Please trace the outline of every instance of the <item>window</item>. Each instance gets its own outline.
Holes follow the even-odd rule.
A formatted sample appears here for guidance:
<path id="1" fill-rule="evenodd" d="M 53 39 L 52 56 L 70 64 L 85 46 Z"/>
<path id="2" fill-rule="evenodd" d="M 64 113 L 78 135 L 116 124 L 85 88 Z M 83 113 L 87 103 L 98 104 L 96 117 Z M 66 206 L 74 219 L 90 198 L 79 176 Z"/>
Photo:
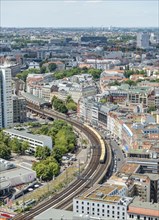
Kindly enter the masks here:
<path id="1" fill-rule="evenodd" d="M 84 213 L 83 209 L 82 212 L 83 213 Z"/>
<path id="2" fill-rule="evenodd" d="M 78 206 L 76 206 L 76 209 L 78 209 Z"/>
<path id="3" fill-rule="evenodd" d="M 112 206 L 112 209 L 114 209 L 114 206 Z"/>
<path id="4" fill-rule="evenodd" d="M 99 207 L 99 204 L 96 205 Z"/>
<path id="5" fill-rule="evenodd" d="M 78 201 L 75 202 L 78 204 Z"/>
<path id="6" fill-rule="evenodd" d="M 109 213 L 109 210 L 107 210 L 107 213 Z"/>
<path id="7" fill-rule="evenodd" d="M 87 210 L 89 210 L 89 207 L 87 207 Z"/>
<path id="8" fill-rule="evenodd" d="M 87 202 L 87 205 L 89 205 L 89 202 Z"/>
<path id="9" fill-rule="evenodd" d="M 82 209 L 84 209 L 84 206 L 82 206 Z"/>
<path id="10" fill-rule="evenodd" d="M 104 207 L 104 204 L 101 206 Z"/>
<path id="11" fill-rule="evenodd" d="M 104 214 L 101 215 L 104 216 Z"/>
<path id="12" fill-rule="evenodd" d="M 81 203 L 84 204 L 84 202 Z"/>
<path id="13" fill-rule="evenodd" d="M 94 211 L 94 208 L 92 208 L 92 211 Z"/>
<path id="14" fill-rule="evenodd" d="M 122 215 L 124 216 L 125 214 L 123 211 Z"/>
<path id="15" fill-rule="evenodd" d="M 89 214 L 89 211 L 87 211 L 87 214 Z"/>
<path id="16" fill-rule="evenodd" d="M 99 212 L 99 209 L 97 209 L 97 212 Z"/>
<path id="17" fill-rule="evenodd" d="M 92 206 L 94 206 L 94 203 L 92 203 Z"/>
<path id="18" fill-rule="evenodd" d="M 109 205 L 106 207 L 109 208 Z"/>
<path id="19" fill-rule="evenodd" d="M 112 211 L 112 214 L 114 214 L 114 211 Z"/>
<path id="20" fill-rule="evenodd" d="M 103 212 L 106 210 L 102 209 L 102 213 Z"/>

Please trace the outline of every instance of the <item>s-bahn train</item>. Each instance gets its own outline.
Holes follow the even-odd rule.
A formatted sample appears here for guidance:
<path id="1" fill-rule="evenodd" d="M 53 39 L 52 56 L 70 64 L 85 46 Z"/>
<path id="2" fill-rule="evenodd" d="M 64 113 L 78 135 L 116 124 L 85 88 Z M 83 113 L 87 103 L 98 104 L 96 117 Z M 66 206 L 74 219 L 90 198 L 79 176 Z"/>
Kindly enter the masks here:
<path id="1" fill-rule="evenodd" d="M 84 126 L 87 127 L 88 131 L 89 129 L 93 135 L 95 135 L 100 143 L 101 150 L 100 163 L 104 163 L 106 158 L 106 150 L 105 143 L 103 139 L 96 130 L 92 128 L 92 127 L 85 123 L 84 122 Z"/>

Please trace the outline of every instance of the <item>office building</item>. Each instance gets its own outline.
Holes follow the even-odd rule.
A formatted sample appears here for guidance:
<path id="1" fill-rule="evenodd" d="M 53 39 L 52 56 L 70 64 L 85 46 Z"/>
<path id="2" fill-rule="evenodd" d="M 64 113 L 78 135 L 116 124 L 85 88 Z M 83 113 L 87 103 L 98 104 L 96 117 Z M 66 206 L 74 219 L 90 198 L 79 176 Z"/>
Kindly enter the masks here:
<path id="1" fill-rule="evenodd" d="M 4 130 L 4 133 L 8 135 L 12 138 L 16 138 L 23 141 L 27 141 L 29 143 L 30 147 L 30 148 L 34 153 L 36 149 L 36 147 L 40 146 L 42 147 L 46 146 L 51 149 L 52 149 L 52 138 L 48 136 L 44 135 L 34 135 L 25 131 L 25 130 L 20 131 L 15 129 L 8 129 Z"/>
<path id="2" fill-rule="evenodd" d="M 137 47 L 140 48 L 145 49 L 149 48 L 149 34 L 147 33 L 138 33 L 137 36 Z"/>
<path id="3" fill-rule="evenodd" d="M 7 128 L 12 127 L 13 123 L 13 108 L 12 95 L 11 78 L 11 69 L 8 67 L 10 66 L 0 66 L 0 128 Z"/>

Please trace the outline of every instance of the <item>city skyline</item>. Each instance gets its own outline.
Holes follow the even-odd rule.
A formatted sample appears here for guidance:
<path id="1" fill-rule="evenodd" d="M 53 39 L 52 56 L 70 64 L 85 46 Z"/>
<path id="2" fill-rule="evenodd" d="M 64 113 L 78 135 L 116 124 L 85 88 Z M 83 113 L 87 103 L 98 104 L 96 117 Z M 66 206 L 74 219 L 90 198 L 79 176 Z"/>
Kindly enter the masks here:
<path id="1" fill-rule="evenodd" d="M 107 27 L 111 26 L 118 27 L 158 27 L 158 15 L 159 17 L 158 4 L 159 4 L 157 0 L 133 1 L 129 1 L 125 0 L 121 1 L 115 0 L 110 1 L 108 0 L 70 0 L 36 1 L 22 0 L 24 1 L 12 0 L 1 0 L 1 26 L 4 27 Z"/>

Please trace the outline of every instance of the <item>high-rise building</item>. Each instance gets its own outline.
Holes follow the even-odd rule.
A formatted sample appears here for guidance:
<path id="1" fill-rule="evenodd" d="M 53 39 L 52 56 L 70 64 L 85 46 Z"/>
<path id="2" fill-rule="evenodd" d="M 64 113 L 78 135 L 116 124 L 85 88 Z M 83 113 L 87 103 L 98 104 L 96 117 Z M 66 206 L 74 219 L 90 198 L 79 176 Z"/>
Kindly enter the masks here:
<path id="1" fill-rule="evenodd" d="M 11 77 L 11 69 L 7 66 L 0 66 L 0 128 L 7 128 L 12 126 L 13 124 L 13 107 L 12 94 Z"/>
<path id="2" fill-rule="evenodd" d="M 13 122 L 16 123 L 22 123 L 26 121 L 27 120 L 26 111 L 26 102 L 25 98 L 17 96 L 18 95 L 13 95 Z"/>
<path id="3" fill-rule="evenodd" d="M 137 36 L 137 47 L 139 48 L 143 48 L 144 49 L 149 48 L 149 34 L 144 32 L 142 33 L 138 33 Z"/>

